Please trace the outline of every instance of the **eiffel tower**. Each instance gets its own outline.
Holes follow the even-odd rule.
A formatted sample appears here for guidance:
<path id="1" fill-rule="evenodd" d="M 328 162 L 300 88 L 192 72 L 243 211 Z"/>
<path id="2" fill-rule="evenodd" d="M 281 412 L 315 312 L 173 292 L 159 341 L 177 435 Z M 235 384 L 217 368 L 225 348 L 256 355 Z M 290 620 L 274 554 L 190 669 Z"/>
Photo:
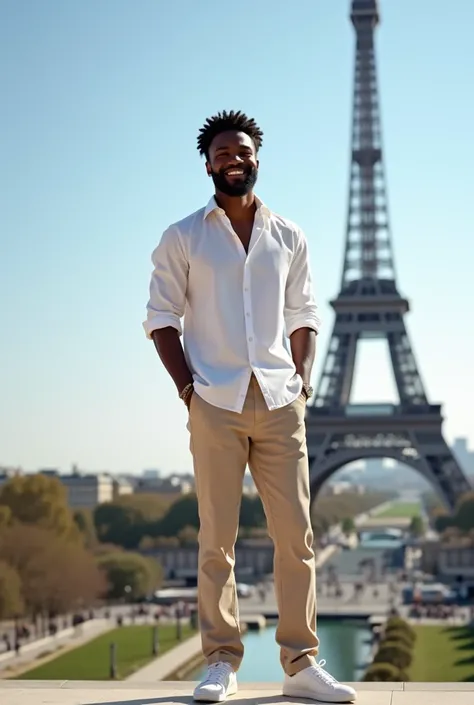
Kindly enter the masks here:
<path id="1" fill-rule="evenodd" d="M 368 458 L 391 458 L 412 467 L 433 485 L 448 508 L 453 508 L 460 495 L 471 487 L 443 437 L 441 406 L 429 403 L 403 318 L 409 310 L 409 301 L 400 294 L 397 286 L 389 219 L 383 157 L 374 37 L 380 18 L 378 0 L 352 0 L 351 18 L 356 34 L 356 50 L 349 199 L 342 277 L 338 297 L 330 303 L 335 312 L 335 321 L 314 400 L 307 410 L 306 423 L 312 493 L 314 499 L 325 480 L 347 463 Z M 399 404 L 350 405 L 350 399 L 358 341 L 365 338 L 382 338 L 387 341 L 399 399 Z"/>

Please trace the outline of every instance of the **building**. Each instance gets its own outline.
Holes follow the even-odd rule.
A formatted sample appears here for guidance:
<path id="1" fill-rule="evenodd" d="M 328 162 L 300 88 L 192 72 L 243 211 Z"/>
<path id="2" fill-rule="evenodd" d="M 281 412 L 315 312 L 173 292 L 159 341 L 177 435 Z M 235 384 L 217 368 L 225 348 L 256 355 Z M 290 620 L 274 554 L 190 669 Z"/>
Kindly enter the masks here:
<path id="1" fill-rule="evenodd" d="M 116 499 L 119 497 L 128 495 L 133 494 L 134 488 L 133 484 L 124 477 L 112 477 L 113 487 L 113 498 Z"/>
<path id="2" fill-rule="evenodd" d="M 185 580 L 190 584 L 195 584 L 197 580 L 198 562 L 198 543 L 185 546 L 165 545 L 141 552 L 146 556 L 155 558 L 162 565 L 166 580 Z M 236 545 L 236 563 L 235 568 L 237 581 L 243 581 L 258 578 L 273 572 L 273 558 L 274 554 L 273 543 L 269 540 L 258 540 L 250 539 L 238 541 Z"/>
<path id="3" fill-rule="evenodd" d="M 114 479 L 109 475 L 104 473 L 100 474 L 95 474 L 83 473 L 76 470 L 72 473 L 68 475 L 61 475 L 57 469 L 44 469 L 39 471 L 45 475 L 52 477 L 56 477 L 65 487 L 67 491 L 68 503 L 71 509 L 84 508 L 93 509 L 98 505 L 103 503 L 112 501 L 114 498 Z"/>
<path id="4" fill-rule="evenodd" d="M 11 479 L 15 476 L 23 474 L 21 468 L 4 467 L 0 467 L 0 487 Z"/>
<path id="5" fill-rule="evenodd" d="M 326 489 L 325 496 L 331 496 L 345 494 L 349 493 L 352 494 L 357 494 L 361 495 L 365 493 L 365 487 L 360 484 L 355 484 L 351 481 L 335 480 L 328 483 Z"/>
<path id="6" fill-rule="evenodd" d="M 158 480 L 161 476 L 161 472 L 159 469 L 151 468 L 149 469 L 145 469 L 143 472 L 143 477 L 147 479 L 153 479 Z"/>
<path id="7" fill-rule="evenodd" d="M 474 541 L 468 538 L 459 538 L 447 543 L 443 543 L 439 541 L 427 541 L 422 545 L 421 570 L 426 573 L 434 576 L 440 581 L 455 587 L 463 585 L 471 596 L 474 596 Z"/>
<path id="8" fill-rule="evenodd" d="M 187 494 L 194 491 L 194 479 L 192 475 L 187 475 L 173 474 L 166 477 L 144 476 L 135 480 L 135 492 L 142 493 L 155 493 L 172 495 L 181 494 Z"/>

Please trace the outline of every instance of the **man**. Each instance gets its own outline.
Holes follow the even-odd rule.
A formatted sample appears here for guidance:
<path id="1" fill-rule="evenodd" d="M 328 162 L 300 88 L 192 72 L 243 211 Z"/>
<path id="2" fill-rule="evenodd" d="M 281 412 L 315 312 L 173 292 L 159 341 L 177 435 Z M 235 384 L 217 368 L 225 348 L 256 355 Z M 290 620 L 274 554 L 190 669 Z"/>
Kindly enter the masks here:
<path id="1" fill-rule="evenodd" d="M 208 663 L 208 674 L 193 694 L 196 701 L 221 702 L 237 691 L 236 673 L 243 657 L 234 571 L 234 560 L 244 473 L 248 463 L 264 506 L 269 530 L 275 546 L 274 577 L 280 619 L 275 637 L 281 648 L 281 661 L 285 674 L 283 695 L 335 702 L 353 702 L 355 690 L 336 681 L 315 660 L 319 643 L 316 634 L 315 566 L 311 525 L 309 478 L 304 421 L 306 402 L 312 392 L 310 382 L 319 322 L 313 294 L 305 236 L 296 225 L 269 210 L 253 193 L 259 166 L 257 157 L 263 134 L 254 121 L 241 112 L 222 112 L 207 120 L 198 137 L 198 150 L 206 159 L 207 174 L 214 181 L 215 193 L 208 205 L 167 229 L 152 256 L 154 265 L 145 328 L 189 412 L 188 425 L 200 515 L 198 601 L 203 650 Z M 184 352 L 180 341 L 184 316 Z"/>

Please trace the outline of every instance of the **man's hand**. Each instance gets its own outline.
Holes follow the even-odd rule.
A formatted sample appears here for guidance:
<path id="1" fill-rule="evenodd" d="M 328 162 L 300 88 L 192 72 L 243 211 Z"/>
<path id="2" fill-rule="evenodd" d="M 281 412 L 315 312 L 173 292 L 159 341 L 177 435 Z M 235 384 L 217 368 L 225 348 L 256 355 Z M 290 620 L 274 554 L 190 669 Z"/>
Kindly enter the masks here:
<path id="1" fill-rule="evenodd" d="M 301 376 L 305 384 L 309 384 L 316 351 L 316 332 L 309 328 L 304 327 L 294 331 L 290 338 L 291 351 L 297 374 Z"/>
<path id="2" fill-rule="evenodd" d="M 166 369 L 173 380 L 180 396 L 186 389 L 186 398 L 188 394 L 187 387 L 192 391 L 193 377 L 188 367 L 178 332 L 174 327 L 167 327 L 153 331 L 152 336 L 156 349 Z"/>

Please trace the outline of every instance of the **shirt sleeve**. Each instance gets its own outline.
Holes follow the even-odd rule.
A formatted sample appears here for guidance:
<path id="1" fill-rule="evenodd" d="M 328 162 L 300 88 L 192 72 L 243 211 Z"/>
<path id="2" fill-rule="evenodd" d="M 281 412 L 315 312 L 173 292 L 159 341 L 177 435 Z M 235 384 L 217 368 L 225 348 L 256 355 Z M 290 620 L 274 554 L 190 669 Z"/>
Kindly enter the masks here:
<path id="1" fill-rule="evenodd" d="M 184 315 L 185 308 L 189 266 L 188 261 L 179 230 L 176 226 L 172 226 L 163 233 L 160 243 L 152 253 L 152 262 L 154 266 L 150 284 L 150 296 L 147 306 L 147 318 L 143 325 L 147 338 L 151 339 L 151 334 L 155 330 L 167 327 L 174 327 L 181 336 L 182 332 L 181 320 Z"/>
<path id="2" fill-rule="evenodd" d="M 287 336 L 290 337 L 298 328 L 310 328 L 318 332 L 321 325 L 321 321 L 318 315 L 318 309 L 315 300 L 309 262 L 309 257 L 306 239 L 303 232 L 298 230 L 296 234 L 296 244 L 288 275 L 285 294 L 285 305 L 284 314 Z"/>

